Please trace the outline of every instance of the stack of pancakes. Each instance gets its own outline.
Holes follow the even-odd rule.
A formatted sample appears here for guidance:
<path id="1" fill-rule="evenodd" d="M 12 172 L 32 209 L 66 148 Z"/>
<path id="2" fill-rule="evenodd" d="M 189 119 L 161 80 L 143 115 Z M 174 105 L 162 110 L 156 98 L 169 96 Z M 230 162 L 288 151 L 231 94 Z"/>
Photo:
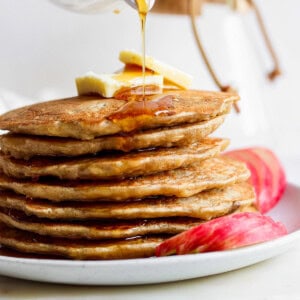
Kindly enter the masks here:
<path id="1" fill-rule="evenodd" d="M 89 96 L 57 100 L 25 107 L 6 113 L 0 117 L 0 129 L 11 131 L 1 136 L 0 166 L 2 171 L 0 175 L 0 244 L 24 253 L 56 255 L 76 259 L 121 259 L 153 256 L 155 247 L 164 240 L 202 222 L 239 211 L 252 211 L 255 198 L 253 188 L 246 182 L 250 174 L 244 164 L 218 155 L 228 146 L 228 140 L 216 138 L 207 138 L 222 122 L 234 102 L 238 100 L 238 96 L 225 93 L 193 91 L 173 91 L 157 96 L 148 96 L 147 103 L 153 110 L 128 110 L 128 101 Z M 168 108 L 161 108 L 159 104 L 168 96 Z M 112 115 L 120 116 L 114 119 Z"/>

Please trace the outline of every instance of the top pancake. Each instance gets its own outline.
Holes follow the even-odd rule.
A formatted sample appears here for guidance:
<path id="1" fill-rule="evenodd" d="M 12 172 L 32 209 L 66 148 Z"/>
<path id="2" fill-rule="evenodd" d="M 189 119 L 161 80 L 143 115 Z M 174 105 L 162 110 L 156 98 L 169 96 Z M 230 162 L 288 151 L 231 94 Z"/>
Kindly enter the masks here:
<path id="1" fill-rule="evenodd" d="M 128 102 L 111 98 L 112 99 L 106 99 L 96 96 L 82 96 L 52 101 L 40 103 L 13 110 L 4 114 L 0 118 L 0 129 L 7 130 L 18 133 L 63 137 L 71 137 L 79 139 L 92 139 L 98 136 L 114 134 L 121 132 L 129 132 L 134 130 L 167 126 L 172 126 L 185 123 L 192 123 L 207 120 L 218 115 L 221 115 L 229 111 L 233 102 L 240 98 L 235 94 L 217 92 L 209 92 L 190 90 L 179 90 L 177 91 L 166 91 L 163 95 L 147 96 L 147 101 L 156 101 L 157 97 L 168 96 L 172 98 L 171 108 L 167 111 L 163 110 L 150 115 L 147 114 L 135 115 L 117 119 L 110 119 L 110 116 L 119 111 Z"/>

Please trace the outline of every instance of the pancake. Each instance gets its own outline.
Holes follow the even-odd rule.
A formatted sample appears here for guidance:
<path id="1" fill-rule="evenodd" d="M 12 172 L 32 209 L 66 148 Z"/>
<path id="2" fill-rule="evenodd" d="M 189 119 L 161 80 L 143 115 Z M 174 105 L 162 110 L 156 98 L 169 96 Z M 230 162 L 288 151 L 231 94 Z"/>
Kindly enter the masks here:
<path id="1" fill-rule="evenodd" d="M 22 212 L 10 209 L 6 209 L 0 208 L 0 220 L 7 225 L 19 229 L 32 232 L 37 234 L 70 239 L 82 238 L 87 239 L 116 239 L 155 234 L 177 234 L 199 224 L 202 220 L 191 218 L 175 218 L 153 219 L 117 220 L 111 220 L 71 222 L 42 219 L 27 216 Z"/>
<path id="2" fill-rule="evenodd" d="M 18 251 L 28 253 L 53 255 L 79 260 L 102 259 L 100 260 L 117 259 L 142 258 L 154 256 L 155 247 L 165 240 L 167 237 L 163 236 L 141 237 L 120 240 L 100 241 L 91 241 L 82 239 L 76 240 L 53 238 L 47 236 L 43 236 L 20 230 L 8 227 L 2 223 L 0 223 L 0 244 Z"/>
<path id="3" fill-rule="evenodd" d="M 138 201 L 131 201 L 123 203 L 87 203 L 77 202 L 55 203 L 44 200 L 29 199 L 21 195 L 6 191 L 0 191 L 0 207 L 19 210 L 28 215 L 32 215 L 40 218 L 72 220 L 101 219 L 126 219 L 149 218 L 176 217 L 190 217 L 208 220 L 227 214 L 231 211 L 238 207 L 255 204 L 255 194 L 252 186 L 247 183 L 240 183 L 220 189 L 209 190 L 187 198 L 165 197 L 160 197 L 156 199 L 151 198 Z"/>
<path id="4" fill-rule="evenodd" d="M 194 163 L 198 163 L 205 159 L 216 156 L 228 146 L 230 140 L 214 139 L 205 139 L 198 143 L 191 144 L 183 147 L 165 148 L 153 149 L 145 151 L 138 151 L 125 154 L 101 154 L 98 156 L 91 156 L 79 158 L 33 158 L 29 161 L 11 158 L 0 152 L 0 167 L 6 175 L 19 178 L 38 178 L 42 176 L 52 176 L 67 180 L 86 179 L 102 179 L 121 178 L 152 174 L 159 172 L 171 170 L 190 165 Z"/>
<path id="5" fill-rule="evenodd" d="M 67 258 L 85 260 L 102 259 L 100 260 L 117 259 L 144 258 L 154 256 L 155 248 L 166 239 L 170 237 L 170 235 L 164 235 L 146 236 L 112 240 L 104 240 L 70 239 L 44 236 L 21 230 L 9 227 L 0 222 L 0 244 L 9 248 L 25 253 L 61 256 Z M 245 211 L 254 212 L 258 212 L 253 206 L 240 208 L 235 212 L 241 212 Z"/>
<path id="6" fill-rule="evenodd" d="M 66 138 L 61 138 L 15 134 L 7 134 L 0 136 L 0 146 L 2 152 L 16 158 L 28 159 L 34 156 L 77 156 L 89 154 L 94 154 L 104 150 L 117 150 L 127 152 L 132 150 L 159 147 L 165 147 L 182 146 L 199 141 L 217 129 L 223 123 L 225 116 L 220 116 L 210 120 L 192 124 L 186 124 L 178 126 L 156 129 L 133 133 L 125 135 L 116 135 L 100 137 L 90 140 L 81 140 Z"/>
<path id="7" fill-rule="evenodd" d="M 186 90 L 167 91 L 161 95 L 147 96 L 147 105 L 142 103 L 142 107 L 138 107 L 138 109 L 127 107 L 129 102 L 115 99 L 106 99 L 96 96 L 82 96 L 40 103 L 13 110 L 4 114 L 0 118 L 0 129 L 7 130 L 16 133 L 64 137 L 71 137 L 79 139 L 92 139 L 98 136 L 115 134 L 121 132 L 130 132 L 134 130 L 167 126 L 172 126 L 180 124 L 197 122 L 210 119 L 218 115 L 221 115 L 229 111 L 233 102 L 240 98 L 235 94 Z M 135 101 L 133 104 L 141 106 L 141 101 Z"/>
<path id="8" fill-rule="evenodd" d="M 129 199 L 138 199 L 150 196 L 157 196 L 162 195 L 167 196 L 188 197 L 196 194 L 202 191 L 214 188 L 220 188 L 228 185 L 245 181 L 249 178 L 250 173 L 245 164 L 225 157 L 218 157 L 205 160 L 198 164 L 194 164 L 188 167 L 164 172 L 152 175 L 125 180 L 103 181 L 71 181 L 47 180 L 35 181 L 16 179 L 10 178 L 3 174 L 0 175 L 0 188 L 5 189 L 12 190 L 18 193 L 34 198 L 46 199 L 54 201 L 65 201 L 69 200 L 84 201 L 100 201 L 102 200 L 121 201 Z"/>
<path id="9" fill-rule="evenodd" d="M 87 239 L 116 239 L 157 234 L 177 234 L 196 226 L 204 221 L 200 219 L 185 217 L 143 219 L 123 220 L 104 219 L 100 220 L 74 222 L 76 221 L 66 221 L 43 219 L 35 217 L 29 216 L 20 211 L 11 209 L 0 208 L 0 220 L 7 225 L 19 229 L 32 232 L 37 234 L 70 239 L 78 239 L 82 238 Z M 240 205 L 232 205 L 227 214 L 239 211 Z M 249 203 L 244 203 L 247 204 L 241 207 L 249 207 Z"/>

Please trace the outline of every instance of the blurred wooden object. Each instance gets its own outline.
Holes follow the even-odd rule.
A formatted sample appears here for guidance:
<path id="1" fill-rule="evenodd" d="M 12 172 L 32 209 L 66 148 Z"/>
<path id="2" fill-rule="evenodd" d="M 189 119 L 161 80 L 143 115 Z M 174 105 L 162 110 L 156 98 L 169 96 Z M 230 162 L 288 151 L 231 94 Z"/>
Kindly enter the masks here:
<path id="1" fill-rule="evenodd" d="M 248 12 L 251 8 L 251 3 L 247 0 L 227 0 L 223 1 L 228 5 L 231 6 L 229 7 L 235 11 L 243 13 Z"/>
<path id="2" fill-rule="evenodd" d="M 189 11 L 188 8 L 190 0 L 157 0 L 151 12 L 157 13 L 168 14 L 189 15 Z M 238 12 L 247 12 L 251 7 L 250 2 L 246 0 L 198 0 L 193 2 L 195 15 L 200 15 L 202 11 L 202 6 L 207 3 L 222 4 L 228 5 L 234 10 Z"/>
<path id="3" fill-rule="evenodd" d="M 156 0 L 156 2 L 154 6 L 151 11 L 151 12 L 158 13 L 177 14 L 182 15 L 188 15 L 190 14 L 189 9 L 189 0 Z M 202 5 L 205 0 L 197 0 L 193 2 L 194 7 L 194 11 L 196 15 L 200 15 L 202 10 Z"/>
<path id="4" fill-rule="evenodd" d="M 273 69 L 268 74 L 269 79 L 273 80 L 282 73 L 281 72 L 278 59 L 266 29 L 263 18 L 258 7 L 255 2 L 255 0 L 157 0 L 152 10 L 155 13 L 185 15 L 189 15 L 191 19 L 194 36 L 200 53 L 213 80 L 220 90 L 225 91 L 233 91 L 232 87 L 224 85 L 220 82 L 216 73 L 209 60 L 200 38 L 196 23 L 197 17 L 201 14 L 203 5 L 210 3 L 228 5 L 233 10 L 237 12 L 244 13 L 252 10 L 255 15 L 261 32 L 267 48 L 273 61 L 274 65 Z M 238 113 L 239 109 L 237 106 L 235 108 Z"/>

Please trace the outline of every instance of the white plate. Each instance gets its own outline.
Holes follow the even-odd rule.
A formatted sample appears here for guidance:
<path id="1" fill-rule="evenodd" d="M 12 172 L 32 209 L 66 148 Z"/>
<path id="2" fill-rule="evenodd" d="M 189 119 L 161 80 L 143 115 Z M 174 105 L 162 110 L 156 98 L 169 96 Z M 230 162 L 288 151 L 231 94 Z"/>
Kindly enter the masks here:
<path id="1" fill-rule="evenodd" d="M 27 279 L 38 281 L 73 284 L 84 285 L 82 284 L 95 285 L 125 285 L 159 283 L 195 278 L 216 274 L 237 269 L 257 263 L 275 256 L 284 252 L 291 248 L 300 237 L 300 187 L 289 184 L 286 192 L 283 198 L 279 204 L 270 214 L 275 220 L 283 222 L 287 227 L 289 234 L 286 236 L 269 242 L 229 251 L 217 252 L 179 256 L 173 256 L 169 257 L 125 260 L 111 261 L 77 261 L 38 259 L 29 259 L 0 256 L 0 274 L 18 278 Z"/>

